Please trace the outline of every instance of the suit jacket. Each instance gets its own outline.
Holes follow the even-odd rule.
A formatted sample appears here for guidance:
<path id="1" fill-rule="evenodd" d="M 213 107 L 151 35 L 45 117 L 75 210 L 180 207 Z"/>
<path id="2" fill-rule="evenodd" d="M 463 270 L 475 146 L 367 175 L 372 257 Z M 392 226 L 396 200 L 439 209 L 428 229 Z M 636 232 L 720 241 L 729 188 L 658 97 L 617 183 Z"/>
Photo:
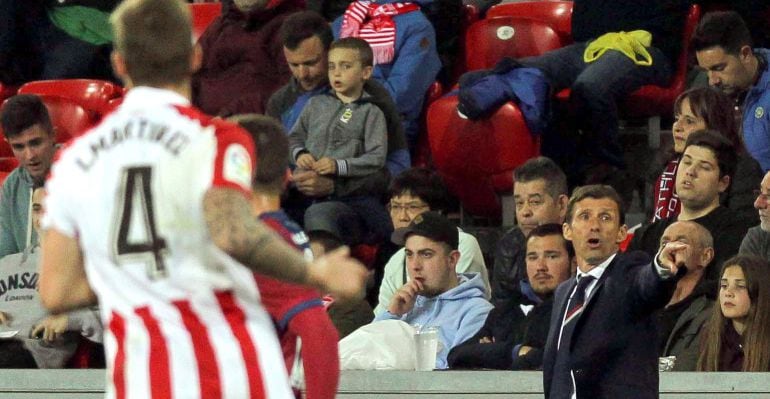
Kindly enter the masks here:
<path id="1" fill-rule="evenodd" d="M 658 355 L 656 326 L 653 312 L 666 305 L 674 291 L 676 283 L 674 277 L 664 281 L 658 274 L 648 256 L 640 251 L 623 254 L 619 253 L 607 267 L 588 298 L 576 323 L 569 347 L 569 368 L 573 371 L 578 399 L 625 398 L 658 398 Z M 569 295 L 574 289 L 577 281 L 573 278 L 562 283 L 556 290 L 549 332 L 544 354 L 543 374 L 546 398 L 570 398 L 570 392 L 551 391 L 559 334 Z"/>

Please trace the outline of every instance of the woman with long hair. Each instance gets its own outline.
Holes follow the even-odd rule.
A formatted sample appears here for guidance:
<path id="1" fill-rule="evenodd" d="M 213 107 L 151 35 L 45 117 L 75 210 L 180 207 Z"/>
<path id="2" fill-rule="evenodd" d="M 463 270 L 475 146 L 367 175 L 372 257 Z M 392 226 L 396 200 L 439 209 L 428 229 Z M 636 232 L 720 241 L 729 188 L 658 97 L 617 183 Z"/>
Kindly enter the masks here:
<path id="1" fill-rule="evenodd" d="M 752 256 L 738 255 L 727 260 L 722 267 L 719 291 L 719 304 L 714 306 L 714 311 L 705 331 L 705 339 L 697 367 L 698 371 L 750 371 L 755 372 L 770 371 L 770 272 L 770 265 L 764 259 Z"/>
<path id="2" fill-rule="evenodd" d="M 759 164 L 746 152 L 740 135 L 733 102 L 726 95 L 715 89 L 707 87 L 688 89 L 675 100 L 674 111 L 675 121 L 672 128 L 673 146 L 663 151 L 662 158 L 665 163 L 661 169 L 656 167 L 656 179 L 653 189 L 653 214 L 652 221 L 677 216 L 680 210 L 680 203 L 675 187 L 676 174 L 687 138 L 693 132 L 706 129 L 717 131 L 733 143 L 738 155 L 735 175 L 731 177 L 730 186 L 727 191 L 727 198 L 722 198 L 722 204 L 748 218 L 755 221 L 758 216 L 753 207 L 754 198 L 753 191 L 759 184 L 763 176 Z"/>

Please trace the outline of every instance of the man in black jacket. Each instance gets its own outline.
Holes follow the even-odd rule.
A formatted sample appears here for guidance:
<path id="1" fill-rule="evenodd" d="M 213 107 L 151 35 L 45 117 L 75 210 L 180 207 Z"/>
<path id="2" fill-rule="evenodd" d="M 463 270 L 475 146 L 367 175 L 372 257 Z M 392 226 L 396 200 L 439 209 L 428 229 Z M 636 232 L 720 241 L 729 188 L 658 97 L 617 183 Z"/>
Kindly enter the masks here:
<path id="1" fill-rule="evenodd" d="M 578 188 L 573 194 L 568 205 L 566 220 L 563 226 L 565 238 L 572 242 L 578 267 L 576 278 L 565 281 L 556 290 L 548 337 L 543 356 L 543 372 L 545 396 L 549 399 L 596 399 L 623 398 L 650 399 L 658 397 L 658 358 L 654 312 L 668 303 L 676 286 L 677 266 L 690 251 L 689 245 L 678 241 L 666 243 L 652 263 L 648 256 L 640 252 L 619 253 L 619 245 L 625 238 L 627 231 L 621 197 L 609 186 L 591 185 Z"/>
<path id="2" fill-rule="evenodd" d="M 542 352 L 548 332 L 553 302 L 553 293 L 558 285 L 569 278 L 574 272 L 573 261 L 574 252 L 570 243 L 563 238 L 561 225 L 557 224 L 545 224 L 534 228 L 527 238 L 525 252 L 527 279 L 522 281 L 522 295 L 510 298 L 505 302 L 498 304 L 490 313 L 482 329 L 467 341 L 452 349 L 448 356 L 449 366 L 453 368 L 478 368 L 528 370 L 539 369 L 542 365 Z"/>

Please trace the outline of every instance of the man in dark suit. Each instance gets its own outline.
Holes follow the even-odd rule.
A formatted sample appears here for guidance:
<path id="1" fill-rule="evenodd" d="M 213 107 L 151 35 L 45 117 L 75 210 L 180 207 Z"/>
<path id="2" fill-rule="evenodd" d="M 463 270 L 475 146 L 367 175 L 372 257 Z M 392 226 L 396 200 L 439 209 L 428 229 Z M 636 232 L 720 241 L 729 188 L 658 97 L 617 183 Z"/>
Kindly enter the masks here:
<path id="1" fill-rule="evenodd" d="M 677 241 L 668 243 L 662 248 L 653 263 L 646 254 L 639 252 L 618 254 L 619 244 L 626 237 L 622 200 L 610 186 L 591 185 L 577 188 L 568 203 L 566 221 L 563 226 L 565 238 L 573 242 L 578 268 L 577 276 L 562 283 L 556 291 L 549 332 L 544 354 L 544 383 L 546 398 L 552 399 L 653 398 L 658 398 L 657 341 L 653 312 L 667 304 L 676 285 L 677 265 L 684 261 L 692 250 L 688 245 Z"/>

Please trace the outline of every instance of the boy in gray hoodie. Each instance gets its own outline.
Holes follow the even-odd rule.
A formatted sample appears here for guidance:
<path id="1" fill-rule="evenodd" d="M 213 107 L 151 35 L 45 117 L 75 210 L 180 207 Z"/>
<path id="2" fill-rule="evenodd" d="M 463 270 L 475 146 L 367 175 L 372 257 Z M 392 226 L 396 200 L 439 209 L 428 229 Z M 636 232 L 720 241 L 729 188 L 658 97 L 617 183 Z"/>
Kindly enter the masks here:
<path id="1" fill-rule="evenodd" d="M 371 77 L 373 66 L 373 53 L 367 42 L 357 38 L 346 38 L 333 42 L 328 53 L 328 71 L 331 91 L 310 98 L 289 135 L 291 156 L 297 168 L 316 171 L 319 175 L 331 175 L 338 181 L 343 180 L 348 182 L 352 180 L 371 181 L 370 176 L 386 173 L 385 166 L 387 151 L 387 128 L 384 115 L 380 109 L 370 101 L 371 96 L 364 89 L 364 82 Z M 345 202 L 364 220 L 368 230 L 382 240 L 390 234 L 390 220 L 376 190 L 367 190 L 365 194 L 332 195 L 330 199 Z M 387 184 L 382 184 L 379 194 L 383 192 Z"/>

